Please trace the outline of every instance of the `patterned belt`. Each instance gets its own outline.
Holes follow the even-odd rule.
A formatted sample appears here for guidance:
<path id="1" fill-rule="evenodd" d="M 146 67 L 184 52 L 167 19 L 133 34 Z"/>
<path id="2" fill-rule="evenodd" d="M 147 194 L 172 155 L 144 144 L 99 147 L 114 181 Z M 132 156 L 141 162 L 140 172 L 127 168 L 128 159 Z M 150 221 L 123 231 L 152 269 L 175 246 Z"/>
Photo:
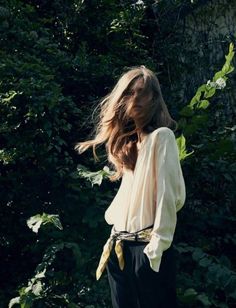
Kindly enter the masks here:
<path id="1" fill-rule="evenodd" d="M 120 269 L 123 270 L 124 268 L 123 247 L 123 240 L 134 241 L 145 242 L 149 242 L 151 238 L 151 232 L 153 228 L 153 224 L 152 226 L 148 227 L 136 232 L 132 233 L 130 233 L 126 231 L 116 231 L 114 227 L 112 228 L 110 237 L 108 239 L 103 248 L 103 251 L 96 272 L 96 279 L 99 280 L 105 268 L 109 258 L 114 243 L 115 241 L 115 250 L 118 260 Z"/>

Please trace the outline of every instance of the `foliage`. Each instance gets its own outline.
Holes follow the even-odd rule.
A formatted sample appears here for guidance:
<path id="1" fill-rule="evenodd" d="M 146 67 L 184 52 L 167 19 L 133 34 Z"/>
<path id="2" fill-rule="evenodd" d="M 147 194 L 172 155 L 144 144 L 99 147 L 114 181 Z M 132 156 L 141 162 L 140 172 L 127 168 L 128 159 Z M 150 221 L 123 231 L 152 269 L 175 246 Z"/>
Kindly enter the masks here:
<path id="1" fill-rule="evenodd" d="M 51 223 L 62 231 L 63 228 L 59 219 L 59 215 L 51 215 L 44 213 L 42 215 L 38 214 L 29 218 L 27 221 L 27 224 L 30 229 L 32 229 L 32 231 L 37 233 L 41 225 L 43 225 Z"/>
<path id="2" fill-rule="evenodd" d="M 186 140 L 183 134 L 180 134 L 182 135 L 177 138 L 176 139 L 177 147 L 178 145 L 179 157 L 180 161 L 184 160 L 186 158 L 195 152 L 193 151 L 189 153 L 186 152 Z"/>
<path id="3" fill-rule="evenodd" d="M 226 61 L 221 70 L 214 74 L 212 83 L 209 79 L 206 84 L 201 85 L 197 90 L 196 94 L 194 96 L 191 100 L 189 104 L 182 108 L 180 114 L 182 117 L 179 122 L 179 125 L 183 128 L 187 135 L 190 135 L 197 131 L 199 127 L 205 125 L 208 120 L 208 116 L 206 116 L 206 110 L 209 105 L 209 98 L 213 97 L 217 89 L 222 89 L 226 86 L 226 82 L 228 78 L 226 75 L 232 72 L 234 68 L 231 64 L 232 60 L 234 56 L 234 52 L 233 50 L 234 46 L 233 43 L 230 43 L 229 48 L 229 53 L 225 57 Z M 197 111 L 203 109 L 204 113 L 200 114 L 197 114 Z"/>
<path id="4" fill-rule="evenodd" d="M 110 297 L 106 278 L 96 282 L 95 271 L 103 245 L 111 229 L 104 222 L 104 211 L 118 189 L 116 184 L 103 181 L 111 171 L 104 160 L 95 166 L 89 151 L 79 157 L 74 150 L 74 144 L 88 135 L 92 127 L 91 114 L 97 99 L 106 94 L 124 68 L 139 64 L 145 65 L 158 73 L 165 98 L 172 114 L 184 124 L 177 140 L 187 188 L 187 201 L 178 218 L 179 222 L 176 237 L 176 249 L 179 253 L 178 276 L 178 296 L 182 307 L 234 307 L 235 293 L 231 291 L 235 283 L 234 257 L 232 247 L 236 244 L 233 232 L 235 212 L 232 200 L 235 200 L 235 127 L 226 102 L 227 93 L 233 93 L 231 78 L 227 80 L 226 75 L 232 72 L 233 51 L 232 44 L 224 66 L 220 71 L 217 66 L 222 60 L 209 61 L 208 55 L 213 48 L 225 50 L 233 36 L 226 36 L 217 41 L 203 42 L 200 32 L 194 31 L 200 38 L 195 45 L 190 41 L 191 34 L 183 33 L 185 18 L 203 5 L 203 1 L 141 1 L 135 2 L 110 0 L 40 1 L 2 0 L 0 10 L 1 57 L 0 74 L 0 122 L 1 222 L 0 232 L 1 244 L 1 279 L 0 304 L 4 307 L 12 300 L 11 305 L 20 302 L 26 307 L 110 307 Z M 194 95 L 196 85 L 217 70 L 212 80 L 204 84 L 205 89 L 194 103 L 194 115 L 181 114 L 177 110 L 183 110 Z M 205 68 L 204 73 L 199 70 L 200 61 Z M 205 49 L 201 58 L 202 45 Z M 215 89 L 222 86 L 224 91 Z M 27 228 L 27 220 L 31 229 Z"/>
<path id="5" fill-rule="evenodd" d="M 236 279 L 236 272 L 231 269 L 232 265 L 229 259 L 225 256 L 217 257 L 204 252 L 201 248 L 188 245 L 185 243 L 179 243 L 176 249 L 184 259 L 184 255 L 191 254 L 191 260 L 189 257 L 189 265 L 192 261 L 194 268 L 193 272 L 184 274 L 180 280 L 179 285 L 186 285 L 190 284 L 192 288 L 188 288 L 183 292 L 180 287 L 177 290 L 180 300 L 187 305 L 196 305 L 200 302 L 205 307 L 209 307 L 213 306 L 220 307 L 228 307 L 230 302 L 236 299 L 235 287 Z M 224 295 L 223 299 L 219 300 L 219 294 Z"/>
<path id="6" fill-rule="evenodd" d="M 73 176 L 75 179 L 84 178 L 90 181 L 92 186 L 92 188 L 94 184 L 101 185 L 103 179 L 110 178 L 108 177 L 114 173 L 114 172 L 110 171 L 108 166 L 104 166 L 103 169 L 98 171 L 94 172 L 89 171 L 85 166 L 81 165 L 77 165 L 77 170 L 78 171 L 74 172 Z"/>

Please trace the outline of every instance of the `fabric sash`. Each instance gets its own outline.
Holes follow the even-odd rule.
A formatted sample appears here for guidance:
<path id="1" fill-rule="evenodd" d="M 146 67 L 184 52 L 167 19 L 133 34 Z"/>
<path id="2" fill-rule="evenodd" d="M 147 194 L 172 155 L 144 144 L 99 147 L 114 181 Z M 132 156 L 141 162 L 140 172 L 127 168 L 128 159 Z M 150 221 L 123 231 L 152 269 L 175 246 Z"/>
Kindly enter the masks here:
<path id="1" fill-rule="evenodd" d="M 145 242 L 149 242 L 151 238 L 151 233 L 153 226 L 154 225 L 147 227 L 139 231 L 131 233 L 127 231 L 116 231 L 114 227 L 112 228 L 110 236 L 104 246 L 102 254 L 100 258 L 99 264 L 96 271 L 96 279 L 99 280 L 105 268 L 109 258 L 114 243 L 115 241 L 115 252 L 117 256 L 119 264 L 120 269 L 123 270 L 124 268 L 123 246 L 123 241 L 125 240 L 132 241 Z"/>

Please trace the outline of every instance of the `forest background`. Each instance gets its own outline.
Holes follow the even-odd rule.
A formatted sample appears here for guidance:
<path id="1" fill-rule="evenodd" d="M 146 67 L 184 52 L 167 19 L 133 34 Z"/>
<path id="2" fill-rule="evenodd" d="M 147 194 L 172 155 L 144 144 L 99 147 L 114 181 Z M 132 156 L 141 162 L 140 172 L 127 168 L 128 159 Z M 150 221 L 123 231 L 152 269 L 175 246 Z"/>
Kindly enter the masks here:
<path id="1" fill-rule="evenodd" d="M 234 48 L 236 32 L 236 1 L 168 0 L 164 1 L 90 0 L 63 0 L 41 1 L 0 0 L 0 115 L 0 200 L 1 204 L 0 217 L 0 307 L 29 307 L 111 307 L 109 289 L 106 274 L 97 282 L 95 278 L 95 272 L 103 246 L 110 232 L 110 227 L 104 222 L 104 213 L 117 191 L 119 183 L 110 183 L 107 178 L 110 171 L 103 146 L 98 149 L 100 161 L 95 163 L 91 149 L 80 155 L 74 150 L 75 144 L 88 138 L 93 128 L 93 112 L 100 99 L 109 92 L 122 72 L 135 65 L 144 65 L 157 73 L 165 100 L 172 116 L 180 124 L 176 136 L 181 155 L 181 162 L 186 185 L 187 196 L 184 208 L 179 213 L 174 245 L 177 255 L 177 293 L 180 307 L 235 307 L 236 299 L 235 247 L 236 239 L 235 231 L 235 129 L 235 95 Z"/>

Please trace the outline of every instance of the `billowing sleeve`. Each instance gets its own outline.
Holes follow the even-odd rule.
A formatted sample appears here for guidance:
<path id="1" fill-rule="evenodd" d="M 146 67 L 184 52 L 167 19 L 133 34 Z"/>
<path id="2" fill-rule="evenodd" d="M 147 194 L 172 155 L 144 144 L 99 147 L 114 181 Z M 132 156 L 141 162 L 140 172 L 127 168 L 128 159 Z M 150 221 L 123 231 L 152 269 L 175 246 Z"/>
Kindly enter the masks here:
<path id="1" fill-rule="evenodd" d="M 159 272 L 161 261 L 162 253 L 170 247 L 173 239 L 177 221 L 177 211 L 181 209 L 184 205 L 186 196 L 185 185 L 179 158 L 179 153 L 178 148 L 173 131 L 168 128 L 164 128 L 159 131 L 156 137 L 154 160 L 155 176 L 155 212 L 154 225 L 151 234 L 151 241 L 144 247 L 144 252 L 150 260 L 150 266 L 154 271 Z"/>

